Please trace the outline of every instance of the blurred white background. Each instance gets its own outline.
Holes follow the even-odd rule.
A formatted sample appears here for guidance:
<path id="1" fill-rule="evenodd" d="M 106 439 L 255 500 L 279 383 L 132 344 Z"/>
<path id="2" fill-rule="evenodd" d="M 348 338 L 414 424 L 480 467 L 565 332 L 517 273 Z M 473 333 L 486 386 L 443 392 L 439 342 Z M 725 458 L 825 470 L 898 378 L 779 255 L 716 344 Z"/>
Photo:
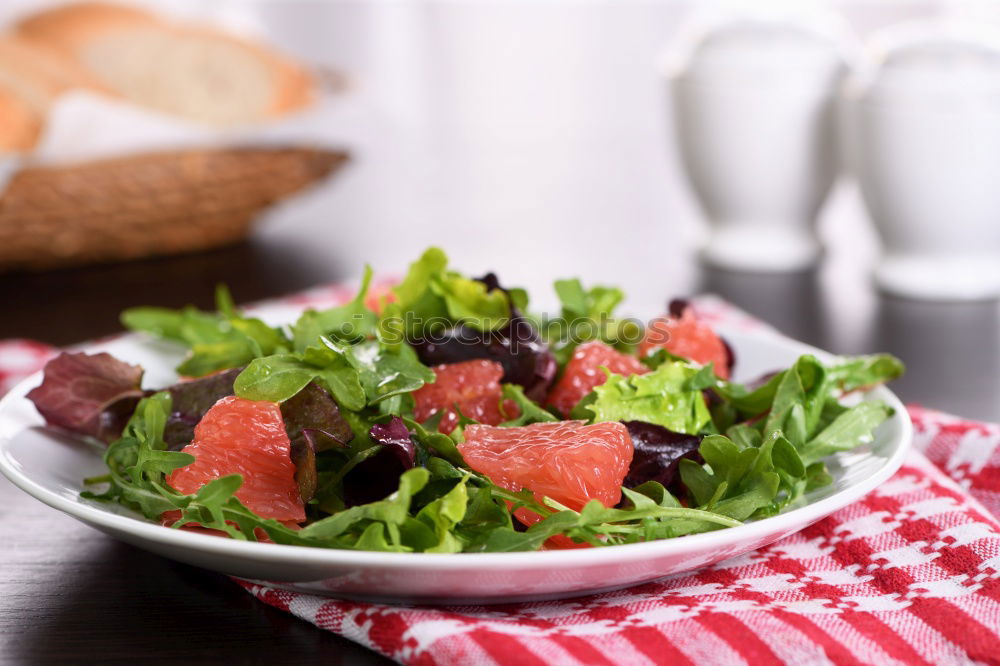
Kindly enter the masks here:
<path id="1" fill-rule="evenodd" d="M 238 31 L 260 35 L 309 63 L 346 72 L 350 85 L 329 120 L 355 157 L 352 165 L 326 186 L 274 210 L 257 228 L 258 239 L 288 248 L 305 261 L 337 265 L 337 278 L 350 277 L 368 260 L 385 270 L 398 271 L 424 246 L 437 243 L 449 250 L 458 265 L 470 271 L 494 269 L 508 282 L 533 288 L 539 306 L 552 304 L 547 288 L 553 278 L 575 275 L 623 286 L 630 296 L 629 309 L 644 313 L 660 309 L 665 297 L 698 288 L 694 251 L 704 235 L 703 221 L 676 161 L 665 89 L 657 71 L 657 61 L 696 6 L 696 2 L 330 2 L 294 0 L 171 1 L 142 3 L 168 13 L 218 20 Z M 844 181 L 834 191 L 820 221 L 829 251 L 819 279 L 869 281 L 868 268 L 876 255 L 876 242 L 852 184 Z M 941 15 L 1000 21 L 1000 2 L 897 1 L 823 3 L 843 16 L 859 36 L 902 19 Z M 4 0 L 0 21 L 55 3 Z M 836 309 L 862 321 L 873 304 L 854 302 Z M 827 289 L 834 302 L 840 294 L 855 301 L 868 289 Z M 319 227 L 337 242 L 314 243 Z"/>

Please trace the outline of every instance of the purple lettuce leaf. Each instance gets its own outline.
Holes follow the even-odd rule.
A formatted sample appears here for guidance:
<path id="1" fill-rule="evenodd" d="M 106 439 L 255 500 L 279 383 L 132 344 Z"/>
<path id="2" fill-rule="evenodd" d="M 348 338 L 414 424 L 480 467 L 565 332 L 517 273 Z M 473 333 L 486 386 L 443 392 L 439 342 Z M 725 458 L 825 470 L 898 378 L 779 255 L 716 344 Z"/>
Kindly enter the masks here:
<path id="1" fill-rule="evenodd" d="M 446 363 L 453 363 L 477 359 L 485 359 L 497 362 L 503 367 L 504 373 L 501 382 L 522 385 L 527 396 L 536 401 L 543 400 L 556 374 L 557 364 L 554 356 L 536 328 L 516 307 L 511 306 L 511 319 L 504 327 L 490 331 L 480 331 L 465 325 L 456 326 L 434 335 L 433 339 L 419 339 L 410 341 L 421 361 L 430 366 Z M 494 273 L 490 273 L 479 279 L 491 291 L 495 289 L 503 289 Z"/>
<path id="2" fill-rule="evenodd" d="M 91 354 L 64 352 L 46 364 L 42 384 L 30 391 L 27 396 L 49 425 L 96 438 L 108 443 L 118 438 L 144 393 L 140 387 L 143 369 L 119 360 L 106 353 Z"/>
<path id="3" fill-rule="evenodd" d="M 384 498 L 397 489 L 400 475 L 405 471 L 415 466 L 416 450 L 409 431 L 400 417 L 395 416 L 387 423 L 373 425 L 370 430 L 370 438 L 382 447 L 378 452 L 356 465 L 343 479 L 343 497 L 346 505 L 351 506 L 373 502 Z"/>
<path id="4" fill-rule="evenodd" d="M 296 469 L 295 478 L 303 502 L 307 502 L 315 496 L 318 485 L 318 474 L 316 462 L 316 452 L 308 439 L 302 437 L 292 440 L 290 457 Z"/>
<path id="5" fill-rule="evenodd" d="M 648 481 L 656 481 L 669 489 L 677 479 L 677 473 L 680 460 L 685 457 L 702 464 L 703 460 L 698 450 L 702 437 L 698 435 L 692 435 L 675 432 L 661 426 L 640 421 L 624 421 L 632 440 L 634 449 L 632 463 L 623 485 L 631 488 Z"/>
<path id="6" fill-rule="evenodd" d="M 315 382 L 311 382 L 294 396 L 281 404 L 281 412 L 285 427 L 291 443 L 291 458 L 296 467 L 296 478 L 303 500 L 307 501 L 315 495 L 318 481 L 315 453 L 337 447 L 344 447 L 352 440 L 354 435 L 349 425 L 341 414 L 338 405 L 327 391 Z"/>
<path id="7" fill-rule="evenodd" d="M 354 434 L 347 422 L 343 417 L 337 404 L 328 391 L 315 382 L 311 382 L 291 398 L 281 403 L 281 412 L 290 441 L 303 440 L 308 442 L 313 450 L 319 452 L 346 445 L 353 439 Z"/>
<path id="8" fill-rule="evenodd" d="M 233 384 L 243 368 L 235 368 L 201 378 L 178 383 L 166 389 L 172 397 L 172 410 L 164 431 L 164 438 L 170 450 L 179 450 L 193 441 L 195 427 L 201 420 L 206 412 L 222 398 L 234 394 Z"/>
<path id="9" fill-rule="evenodd" d="M 727 356 L 726 363 L 728 371 L 730 377 L 732 377 L 735 364 L 736 364 L 736 355 L 730 343 L 721 335 L 717 334 L 725 349 Z"/>
<path id="10" fill-rule="evenodd" d="M 690 301 L 682 298 L 673 298 L 668 303 L 668 308 L 667 308 L 669 316 L 677 319 L 681 318 L 686 310 L 690 307 Z"/>

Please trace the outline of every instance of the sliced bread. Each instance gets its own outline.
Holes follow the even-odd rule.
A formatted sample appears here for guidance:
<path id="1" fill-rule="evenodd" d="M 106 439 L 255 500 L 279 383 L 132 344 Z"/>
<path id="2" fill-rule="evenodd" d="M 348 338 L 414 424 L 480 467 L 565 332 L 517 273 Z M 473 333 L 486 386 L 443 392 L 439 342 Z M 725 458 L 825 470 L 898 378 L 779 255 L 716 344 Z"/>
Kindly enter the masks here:
<path id="1" fill-rule="evenodd" d="M 67 60 L 49 50 L 17 37 L 1 36 L 0 41 L 0 152 L 29 150 L 34 146 L 42 127 L 49 107 L 58 94 L 71 87 L 82 86 L 96 88 L 99 84 Z"/>
<path id="2" fill-rule="evenodd" d="M 15 25 L 14 32 L 18 37 L 67 58 L 106 90 L 142 105 L 212 125 L 225 126 L 257 122 L 307 105 L 312 97 L 313 83 L 309 74 L 294 62 L 267 49 L 215 29 L 169 21 L 137 8 L 101 3 L 82 3 L 64 6 L 32 15 Z"/>

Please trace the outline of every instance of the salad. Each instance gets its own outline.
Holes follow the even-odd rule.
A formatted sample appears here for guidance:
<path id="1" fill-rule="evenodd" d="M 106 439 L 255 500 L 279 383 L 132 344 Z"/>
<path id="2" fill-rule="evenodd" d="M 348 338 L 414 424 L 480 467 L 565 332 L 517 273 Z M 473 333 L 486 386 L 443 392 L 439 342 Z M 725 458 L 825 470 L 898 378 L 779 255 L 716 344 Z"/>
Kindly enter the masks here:
<path id="1" fill-rule="evenodd" d="M 294 322 L 276 328 L 237 309 L 225 287 L 217 289 L 217 312 L 140 307 L 123 312 L 125 327 L 188 347 L 176 384 L 155 391 L 142 388 L 143 369 L 105 354 L 63 353 L 47 364 L 42 383 L 27 395 L 50 426 L 104 443 L 107 474 L 86 480 L 88 499 L 118 503 L 172 528 L 208 531 L 235 539 L 328 548 L 407 552 L 493 552 L 612 546 L 723 529 L 776 514 L 816 488 L 832 483 L 823 459 L 872 441 L 874 429 L 892 413 L 884 403 L 843 398 L 901 375 L 902 363 L 887 354 L 843 359 L 829 365 L 805 354 L 791 366 L 745 385 L 729 380 L 736 360 L 728 344 L 683 301 L 673 300 L 664 315 L 646 323 L 614 315 L 624 294 L 611 286 L 584 287 L 577 278 L 554 282 L 562 311 L 547 317 L 531 313 L 526 291 L 502 285 L 494 274 L 474 279 L 450 269 L 444 252 L 432 247 L 413 263 L 404 279 L 392 287 L 373 287 L 370 267 L 352 301 L 326 310 L 307 310 Z"/>

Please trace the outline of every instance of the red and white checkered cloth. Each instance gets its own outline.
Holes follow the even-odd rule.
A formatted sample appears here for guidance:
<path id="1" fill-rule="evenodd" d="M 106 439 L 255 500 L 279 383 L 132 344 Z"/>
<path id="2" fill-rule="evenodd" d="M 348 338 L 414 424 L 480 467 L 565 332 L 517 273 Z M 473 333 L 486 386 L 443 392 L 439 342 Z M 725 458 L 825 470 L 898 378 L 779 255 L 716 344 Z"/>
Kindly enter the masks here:
<path id="1" fill-rule="evenodd" d="M 872 494 L 799 533 L 754 552 L 663 581 L 578 599 L 484 607 L 403 607 L 335 600 L 283 591 L 239 581 L 256 598 L 406 664 L 530 665 L 535 664 L 932 664 L 1000 663 L 1000 439 L 1000 427 L 910 406 L 916 433 L 915 448 L 900 471 Z M 55 350 L 27 341 L 0 342 L 0 390 L 40 365 Z M 760 324 L 715 298 L 696 302 L 707 319 L 763 328 Z M 350 295 L 341 288 L 326 288 L 300 294 L 285 303 L 322 306 Z"/>

